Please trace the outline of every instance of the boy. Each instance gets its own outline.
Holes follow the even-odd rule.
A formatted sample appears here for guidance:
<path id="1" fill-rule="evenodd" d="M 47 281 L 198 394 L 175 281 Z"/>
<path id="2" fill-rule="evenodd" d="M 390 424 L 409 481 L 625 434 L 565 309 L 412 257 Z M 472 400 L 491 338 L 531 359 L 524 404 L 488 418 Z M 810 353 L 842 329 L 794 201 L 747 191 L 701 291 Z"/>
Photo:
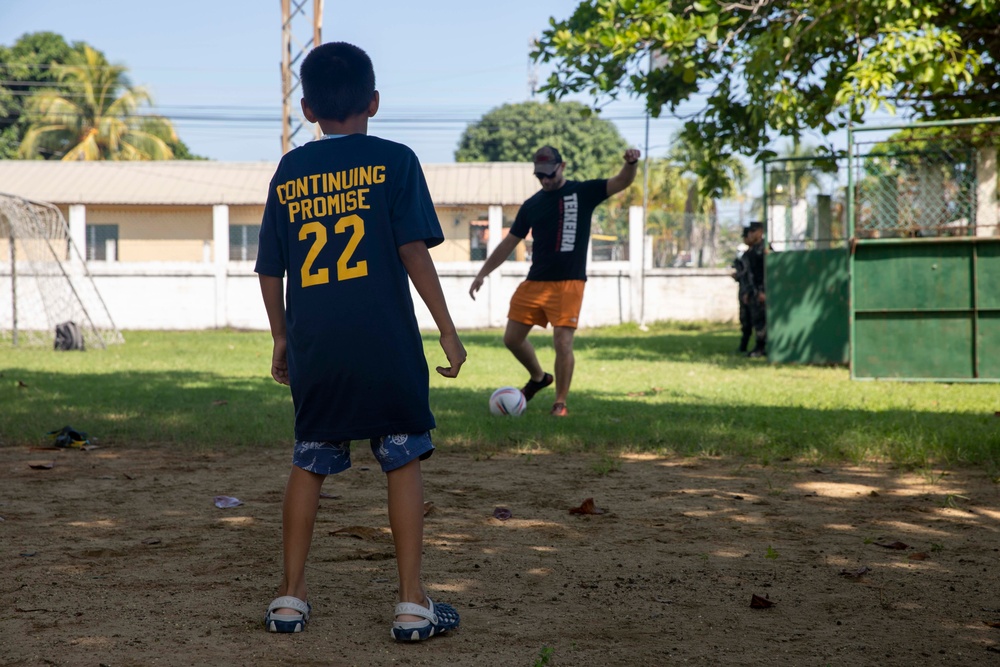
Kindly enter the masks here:
<path id="1" fill-rule="evenodd" d="M 449 366 L 436 368 L 444 377 L 456 377 L 467 356 L 447 307 L 428 249 L 444 240 L 418 160 L 408 147 L 367 135 L 367 123 L 380 106 L 371 62 L 365 51 L 346 43 L 327 43 L 310 52 L 301 66 L 302 110 L 307 121 L 318 123 L 325 136 L 284 155 L 270 184 L 261 230 L 256 268 L 273 338 L 272 378 L 291 387 L 295 416 L 295 449 L 283 505 L 283 576 L 277 597 L 266 610 L 265 625 L 270 632 L 300 632 L 311 613 L 304 572 L 324 477 L 350 468 L 350 440 L 367 439 L 388 480 L 388 513 L 396 552 L 400 598 L 391 632 L 395 640 L 418 641 L 459 626 L 459 616 L 450 605 L 432 602 L 422 587 L 423 495 L 420 461 L 433 454 L 429 431 L 436 426 L 428 402 L 428 370 L 409 290 L 409 278 L 434 319 Z M 283 297 L 282 280 L 287 271 L 287 288 Z"/>

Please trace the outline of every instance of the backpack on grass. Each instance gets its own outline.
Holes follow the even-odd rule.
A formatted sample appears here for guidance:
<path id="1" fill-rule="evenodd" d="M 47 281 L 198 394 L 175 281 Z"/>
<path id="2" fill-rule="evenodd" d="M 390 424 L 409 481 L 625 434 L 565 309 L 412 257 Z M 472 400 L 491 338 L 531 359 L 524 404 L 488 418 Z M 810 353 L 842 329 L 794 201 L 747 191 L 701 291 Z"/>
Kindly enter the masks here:
<path id="1" fill-rule="evenodd" d="M 85 350 L 84 339 L 82 333 L 76 323 L 71 321 L 67 321 L 56 325 L 54 347 L 55 350 Z"/>

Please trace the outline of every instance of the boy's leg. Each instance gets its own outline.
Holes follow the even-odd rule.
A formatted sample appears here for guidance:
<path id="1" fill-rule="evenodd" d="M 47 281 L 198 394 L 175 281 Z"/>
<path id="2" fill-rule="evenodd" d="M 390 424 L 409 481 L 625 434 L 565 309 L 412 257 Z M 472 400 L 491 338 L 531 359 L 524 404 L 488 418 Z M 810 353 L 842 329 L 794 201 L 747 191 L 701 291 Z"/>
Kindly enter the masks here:
<path id="1" fill-rule="evenodd" d="M 573 350 L 573 342 L 575 331 L 573 327 L 555 326 L 553 336 L 553 342 L 555 350 L 556 403 L 566 403 L 575 366 L 575 360 Z"/>
<path id="2" fill-rule="evenodd" d="M 284 572 L 277 596 L 289 595 L 307 602 L 307 591 L 305 577 L 305 565 L 312 538 L 315 520 L 317 514 L 320 492 L 325 476 L 307 471 L 293 465 L 286 486 L 283 507 L 282 527 Z M 277 614 L 294 614 L 299 612 L 291 609 L 276 609 Z"/>
<path id="3" fill-rule="evenodd" d="M 387 472 L 388 492 L 388 513 L 395 548 L 399 580 L 399 601 L 428 606 L 421 579 L 424 514 L 423 487 L 420 460 L 416 459 L 403 466 Z M 421 621 L 420 617 L 408 615 L 399 615 L 396 621 Z"/>
<path id="4" fill-rule="evenodd" d="M 512 320 L 508 320 L 503 339 L 505 345 L 515 357 L 528 371 L 532 380 L 541 381 L 545 378 L 545 373 L 538 360 L 534 349 L 527 337 L 533 326 Z"/>

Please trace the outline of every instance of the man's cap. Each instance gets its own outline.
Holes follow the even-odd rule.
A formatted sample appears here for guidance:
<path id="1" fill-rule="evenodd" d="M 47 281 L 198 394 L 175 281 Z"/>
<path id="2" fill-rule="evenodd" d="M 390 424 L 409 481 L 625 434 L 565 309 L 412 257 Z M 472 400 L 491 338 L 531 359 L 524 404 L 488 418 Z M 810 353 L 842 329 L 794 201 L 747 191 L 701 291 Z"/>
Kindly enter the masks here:
<path id="1" fill-rule="evenodd" d="M 561 155 L 557 149 L 551 146 L 546 145 L 538 149 L 535 153 L 533 159 L 535 171 L 547 174 L 554 173 L 555 169 L 563 162 Z"/>
<path id="2" fill-rule="evenodd" d="M 753 221 L 755 222 L 750 222 L 746 229 L 749 231 L 763 230 L 763 223 L 758 221 Z"/>
<path id="3" fill-rule="evenodd" d="M 748 235 L 751 230 L 750 226 L 748 225 L 742 227 L 742 236 L 744 239 Z"/>

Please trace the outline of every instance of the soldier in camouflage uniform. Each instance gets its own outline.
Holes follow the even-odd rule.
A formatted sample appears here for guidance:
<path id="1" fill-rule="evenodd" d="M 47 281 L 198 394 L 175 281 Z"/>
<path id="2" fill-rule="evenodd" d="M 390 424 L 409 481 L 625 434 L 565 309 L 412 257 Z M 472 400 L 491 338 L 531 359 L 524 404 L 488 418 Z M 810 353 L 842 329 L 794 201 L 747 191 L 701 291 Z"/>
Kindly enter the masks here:
<path id="1" fill-rule="evenodd" d="M 748 295 L 748 302 L 752 326 L 755 333 L 756 342 L 755 347 L 747 356 L 752 357 L 766 357 L 766 294 L 764 264 L 765 252 L 764 231 L 762 222 L 752 222 L 749 226 L 747 242 L 750 247 L 744 255 L 746 259 L 751 289 Z"/>
<path id="2" fill-rule="evenodd" d="M 741 330 L 741 338 L 738 352 L 747 354 L 749 341 L 753 331 L 749 302 L 749 295 L 752 289 L 749 271 L 748 260 L 745 250 L 741 247 L 732 264 L 732 277 L 738 284 L 739 319 Z M 747 239 L 750 230 L 749 226 L 744 226 L 742 236 L 743 244 L 748 246 Z"/>

